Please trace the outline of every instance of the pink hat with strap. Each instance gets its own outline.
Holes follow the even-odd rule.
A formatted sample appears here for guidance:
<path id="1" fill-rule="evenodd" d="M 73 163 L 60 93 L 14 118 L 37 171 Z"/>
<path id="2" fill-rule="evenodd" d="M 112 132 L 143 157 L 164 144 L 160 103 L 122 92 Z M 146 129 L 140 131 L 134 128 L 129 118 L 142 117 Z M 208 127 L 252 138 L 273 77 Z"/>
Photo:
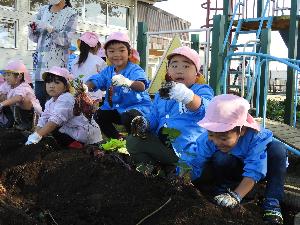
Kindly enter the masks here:
<path id="1" fill-rule="evenodd" d="M 86 32 L 84 33 L 83 33 L 79 39 L 84 42 L 91 47 L 96 47 L 98 42 L 99 42 L 99 38 L 97 34 L 92 32 Z"/>
<path id="2" fill-rule="evenodd" d="M 174 49 L 172 53 L 167 56 L 168 61 L 169 60 L 175 55 L 181 55 L 189 59 L 193 62 L 196 67 L 197 72 L 201 71 L 200 70 L 201 63 L 200 62 L 200 57 L 198 53 L 194 50 L 189 47 L 185 46 L 181 47 Z"/>
<path id="3" fill-rule="evenodd" d="M 253 129 L 259 131 L 260 127 L 253 118 L 248 112 L 250 105 L 247 100 L 241 97 L 235 95 L 229 94 L 222 94 L 224 95 L 219 95 L 213 98 L 209 104 L 206 111 L 205 116 L 202 120 L 198 122 L 199 125 L 209 131 L 216 132 L 225 132 L 229 131 L 238 126 L 241 127 L 245 126 Z"/>
<path id="4" fill-rule="evenodd" d="M 5 68 L 5 72 L 11 72 L 24 73 L 24 79 L 26 83 L 32 83 L 32 80 L 30 75 L 24 64 L 21 60 L 14 60 L 9 62 Z"/>
<path id="5" fill-rule="evenodd" d="M 67 80 L 69 81 L 74 79 L 74 77 L 66 68 L 56 67 L 58 66 L 54 66 L 50 68 L 51 69 L 47 71 L 42 74 L 42 77 L 44 81 L 45 79 L 48 74 L 52 74 L 63 77 Z"/>
<path id="6" fill-rule="evenodd" d="M 119 32 L 114 32 L 110 34 L 104 44 L 104 49 L 105 49 L 107 44 L 112 41 L 116 41 L 125 42 L 129 44 L 130 44 L 130 41 L 128 35 L 125 33 L 121 32 L 117 31 Z"/>

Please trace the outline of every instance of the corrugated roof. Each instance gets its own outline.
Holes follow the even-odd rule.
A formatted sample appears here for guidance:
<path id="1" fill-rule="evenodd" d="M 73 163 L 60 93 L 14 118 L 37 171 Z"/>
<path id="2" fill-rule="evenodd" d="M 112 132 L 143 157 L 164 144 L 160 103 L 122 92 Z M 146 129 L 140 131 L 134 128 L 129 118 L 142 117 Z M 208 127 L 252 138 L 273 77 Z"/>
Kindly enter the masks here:
<path id="1" fill-rule="evenodd" d="M 139 0 L 140 2 L 144 2 L 148 3 L 153 4 L 157 2 L 168 1 L 166 0 Z"/>

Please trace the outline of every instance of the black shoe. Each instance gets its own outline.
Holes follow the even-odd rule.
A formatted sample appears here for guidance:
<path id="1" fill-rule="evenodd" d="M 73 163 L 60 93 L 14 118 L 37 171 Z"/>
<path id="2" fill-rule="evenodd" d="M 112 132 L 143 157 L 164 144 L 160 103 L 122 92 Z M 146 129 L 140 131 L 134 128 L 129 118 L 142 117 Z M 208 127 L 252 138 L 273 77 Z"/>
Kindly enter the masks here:
<path id="1" fill-rule="evenodd" d="M 274 225 L 282 225 L 283 223 L 283 218 L 281 212 L 277 210 L 265 210 L 264 212 L 263 219 L 265 224 Z"/>

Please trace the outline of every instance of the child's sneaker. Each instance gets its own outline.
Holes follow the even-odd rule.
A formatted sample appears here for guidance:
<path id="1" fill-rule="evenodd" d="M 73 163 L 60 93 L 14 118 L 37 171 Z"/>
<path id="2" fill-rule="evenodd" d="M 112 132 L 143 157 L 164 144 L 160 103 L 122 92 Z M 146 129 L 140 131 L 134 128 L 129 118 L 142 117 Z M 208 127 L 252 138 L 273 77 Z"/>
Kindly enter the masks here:
<path id="1" fill-rule="evenodd" d="M 265 224 L 276 225 L 283 224 L 283 218 L 281 212 L 274 209 L 275 210 L 265 210 L 264 212 L 263 219 L 265 223 Z"/>
<path id="2" fill-rule="evenodd" d="M 276 225 L 283 224 L 283 218 L 281 212 L 280 205 L 278 200 L 274 198 L 266 198 L 264 201 L 263 205 L 264 211 L 263 219 L 265 223 L 265 224 Z"/>
<path id="3" fill-rule="evenodd" d="M 68 145 L 68 148 L 78 149 L 82 149 L 84 147 L 83 144 L 77 141 L 74 141 Z"/>

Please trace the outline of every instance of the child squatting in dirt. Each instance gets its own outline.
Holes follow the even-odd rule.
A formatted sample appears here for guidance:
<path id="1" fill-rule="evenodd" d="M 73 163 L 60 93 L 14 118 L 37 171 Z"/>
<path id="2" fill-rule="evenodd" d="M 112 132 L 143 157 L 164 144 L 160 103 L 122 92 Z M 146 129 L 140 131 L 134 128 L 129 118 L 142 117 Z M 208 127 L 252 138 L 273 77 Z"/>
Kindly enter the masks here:
<path id="1" fill-rule="evenodd" d="M 34 113 L 40 114 L 43 111 L 36 97 L 32 88 L 32 82 L 28 71 L 22 61 L 18 60 L 13 60 L 6 65 L 4 72 L 4 76 L 5 82 L 1 84 L 1 88 L 0 117 L 0 127 L 9 128 L 14 127 L 21 130 L 28 130 L 32 129 L 34 116 Z"/>
<path id="2" fill-rule="evenodd" d="M 86 84 L 91 92 L 98 90 L 106 91 L 105 99 L 103 105 L 95 112 L 95 119 L 106 137 L 111 138 L 119 139 L 124 137 L 116 130 L 113 123 L 124 125 L 128 133 L 131 133 L 130 125 L 133 118 L 138 115 L 143 115 L 149 112 L 151 105 L 151 100 L 147 90 L 149 83 L 147 77 L 143 69 L 138 65 L 132 62 L 140 61 L 136 51 L 131 48 L 129 38 L 127 34 L 120 32 L 112 32 L 109 36 L 104 45 L 107 58 L 112 65 L 108 66 L 99 73 L 90 77 Z"/>
<path id="3" fill-rule="evenodd" d="M 138 116 L 133 119 L 132 124 L 132 135 L 127 136 L 127 149 L 134 161 L 142 167 L 145 165 L 150 168 L 157 165 L 165 167 L 166 171 L 174 168 L 181 154 L 196 143 L 196 139 L 205 131 L 196 123 L 203 118 L 205 114 L 206 108 L 213 96 L 213 91 L 208 85 L 198 84 L 197 81 L 200 74 L 200 57 L 196 51 L 186 46 L 175 49 L 168 57 L 168 74 L 172 81 L 167 83 L 156 95 L 154 99 L 152 108 L 149 113 L 144 116 Z M 165 128 L 176 129 L 181 133 L 175 140 L 171 140 L 164 132 Z"/>
<path id="4" fill-rule="evenodd" d="M 215 186 L 215 195 L 214 199 L 218 205 L 226 207 L 232 208 L 238 205 L 242 202 L 243 197 L 249 193 L 257 182 L 263 180 L 267 181 L 263 205 L 264 213 L 263 218 L 265 222 L 272 224 L 283 224 L 283 220 L 280 205 L 284 192 L 284 182 L 287 164 L 287 151 L 285 145 L 277 141 L 272 141 L 272 132 L 259 126 L 248 112 L 250 105 L 245 99 L 235 95 L 227 94 L 214 97 L 208 106 L 205 116 L 198 124 L 208 130 L 198 138 L 196 145 L 191 147 L 181 158 L 188 166 L 192 167 L 192 181 L 201 181 L 205 174 L 212 173 Z M 189 157 L 192 153 L 194 157 Z"/>
<path id="5" fill-rule="evenodd" d="M 29 136 L 26 145 L 35 144 L 39 142 L 45 136 L 51 133 L 56 140 L 61 146 L 68 147 L 76 147 L 80 148 L 84 144 L 92 144 L 100 142 L 102 139 L 100 129 L 96 122 L 91 118 L 90 122 L 82 113 L 76 117 L 74 114 L 75 98 L 70 92 L 70 82 L 73 78 L 73 76 L 67 69 L 54 66 L 50 70 L 43 73 L 42 77 L 46 84 L 46 90 L 51 99 L 46 102 L 45 109 L 42 113 L 37 125 L 36 131 Z"/>

